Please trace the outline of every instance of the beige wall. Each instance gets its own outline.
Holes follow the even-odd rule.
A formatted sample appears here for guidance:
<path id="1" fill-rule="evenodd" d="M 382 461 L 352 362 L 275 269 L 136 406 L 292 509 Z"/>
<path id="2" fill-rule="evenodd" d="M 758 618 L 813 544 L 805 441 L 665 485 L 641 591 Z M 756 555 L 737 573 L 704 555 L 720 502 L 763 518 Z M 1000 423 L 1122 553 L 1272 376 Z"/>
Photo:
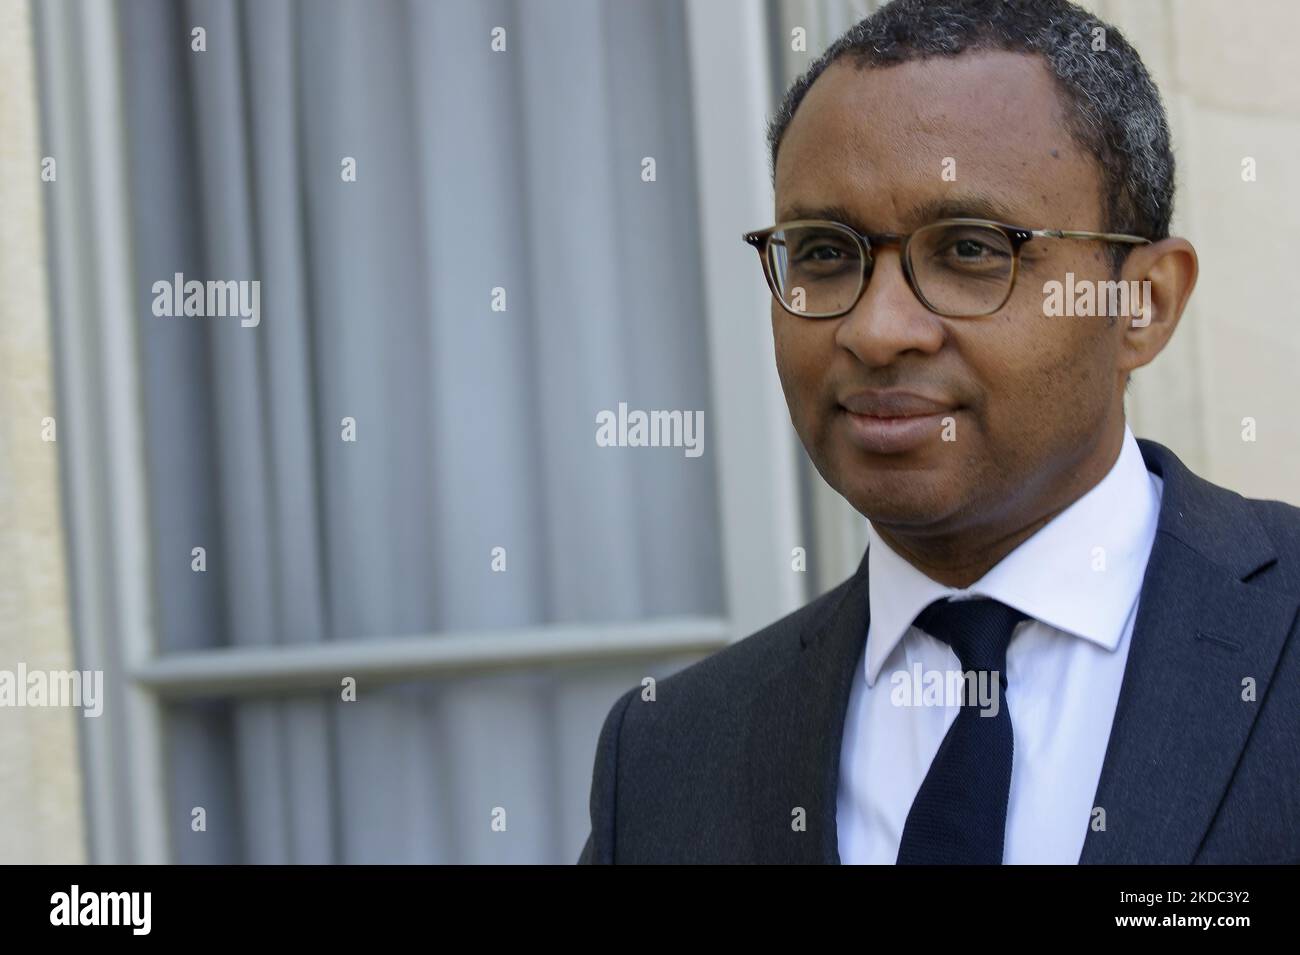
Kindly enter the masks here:
<path id="1" fill-rule="evenodd" d="M 1300 152 L 1300 83 L 1296 79 L 1294 38 L 1300 23 L 1300 5 L 1292 0 L 1101 0 L 1086 5 L 1120 28 L 1142 55 L 1167 101 L 1178 169 L 1174 230 L 1190 239 L 1199 252 L 1201 274 L 1193 298 L 1170 347 L 1152 365 L 1135 375 L 1128 408 L 1135 433 L 1164 442 L 1206 478 L 1250 496 L 1282 499 L 1300 505 L 1300 430 L 1295 424 L 1300 364 L 1300 314 L 1291 285 L 1299 273 L 1292 236 L 1300 220 L 1300 192 L 1295 159 Z M 1257 181 L 1242 181 L 1242 159 L 1255 158 Z M 1255 418 L 1257 440 L 1242 441 L 1242 418 Z"/>
<path id="2" fill-rule="evenodd" d="M 41 188 L 55 188 L 57 183 L 41 183 L 30 15 L 24 0 L 0 0 L 0 421 L 0 669 L 13 671 L 21 661 L 30 669 L 67 670 L 75 668 L 66 602 L 67 590 L 60 526 L 57 444 L 42 441 L 42 419 L 56 416 L 52 383 Z M 77 746 L 78 709 L 0 707 L 0 863 L 72 863 L 84 861 L 81 782 Z"/>

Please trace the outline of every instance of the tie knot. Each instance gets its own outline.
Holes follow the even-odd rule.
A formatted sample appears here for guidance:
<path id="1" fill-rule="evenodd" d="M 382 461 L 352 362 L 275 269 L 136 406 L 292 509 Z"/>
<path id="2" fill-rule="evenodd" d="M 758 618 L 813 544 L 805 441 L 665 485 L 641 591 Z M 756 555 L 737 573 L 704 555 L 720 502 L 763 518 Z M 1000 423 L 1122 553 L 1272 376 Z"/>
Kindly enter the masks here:
<path id="1" fill-rule="evenodd" d="M 926 607 L 916 618 L 915 625 L 932 636 L 951 645 L 965 671 L 997 671 L 1005 677 L 1005 659 L 1012 632 L 1019 623 L 1030 618 L 1026 614 L 992 598 L 979 597 L 961 600 L 938 599 Z"/>

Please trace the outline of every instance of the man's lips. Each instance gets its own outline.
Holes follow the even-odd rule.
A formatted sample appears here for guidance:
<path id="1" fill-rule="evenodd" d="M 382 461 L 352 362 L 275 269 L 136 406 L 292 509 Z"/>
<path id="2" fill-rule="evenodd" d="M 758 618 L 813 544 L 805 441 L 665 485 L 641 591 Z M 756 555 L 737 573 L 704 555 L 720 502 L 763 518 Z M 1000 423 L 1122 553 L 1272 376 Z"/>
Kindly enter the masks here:
<path id="1" fill-rule="evenodd" d="M 840 403 L 846 410 L 854 414 L 882 418 L 892 418 L 939 414 L 956 409 L 953 403 L 931 398 L 915 393 L 903 391 L 862 391 L 843 398 Z"/>
<path id="2" fill-rule="evenodd" d="M 866 451 L 881 454 L 895 454 L 905 452 L 939 438 L 944 418 L 952 415 L 959 409 L 953 403 L 910 392 L 900 391 L 862 391 L 839 400 L 854 439 Z"/>

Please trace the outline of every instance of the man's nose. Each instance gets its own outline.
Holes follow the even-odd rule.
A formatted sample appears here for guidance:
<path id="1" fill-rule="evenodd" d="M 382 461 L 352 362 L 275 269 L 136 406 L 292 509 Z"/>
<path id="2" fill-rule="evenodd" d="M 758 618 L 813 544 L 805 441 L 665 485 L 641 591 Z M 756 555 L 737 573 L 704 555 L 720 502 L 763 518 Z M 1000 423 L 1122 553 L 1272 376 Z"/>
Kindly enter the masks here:
<path id="1" fill-rule="evenodd" d="M 915 351 L 927 354 L 937 352 L 942 346 L 947 333 L 941 318 L 929 310 L 913 292 L 907 280 L 899 253 L 893 249 L 874 250 L 874 267 L 866 276 L 866 285 L 853 309 L 843 317 L 836 333 L 837 343 L 855 354 L 864 364 L 874 367 L 887 366 L 904 352 Z"/>

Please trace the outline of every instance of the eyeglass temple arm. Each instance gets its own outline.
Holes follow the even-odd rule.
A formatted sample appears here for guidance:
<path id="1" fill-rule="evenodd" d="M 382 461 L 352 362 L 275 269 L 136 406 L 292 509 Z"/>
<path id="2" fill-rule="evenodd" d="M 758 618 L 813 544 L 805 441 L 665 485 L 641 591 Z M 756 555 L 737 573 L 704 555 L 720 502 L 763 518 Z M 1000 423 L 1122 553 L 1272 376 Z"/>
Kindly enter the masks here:
<path id="1" fill-rule="evenodd" d="M 1093 239 L 1130 244 L 1150 244 L 1151 240 L 1141 237 L 1124 234 L 1069 230 L 1042 229 L 1038 230 L 1030 230 L 1032 235 L 1037 236 L 1072 239 Z"/>

